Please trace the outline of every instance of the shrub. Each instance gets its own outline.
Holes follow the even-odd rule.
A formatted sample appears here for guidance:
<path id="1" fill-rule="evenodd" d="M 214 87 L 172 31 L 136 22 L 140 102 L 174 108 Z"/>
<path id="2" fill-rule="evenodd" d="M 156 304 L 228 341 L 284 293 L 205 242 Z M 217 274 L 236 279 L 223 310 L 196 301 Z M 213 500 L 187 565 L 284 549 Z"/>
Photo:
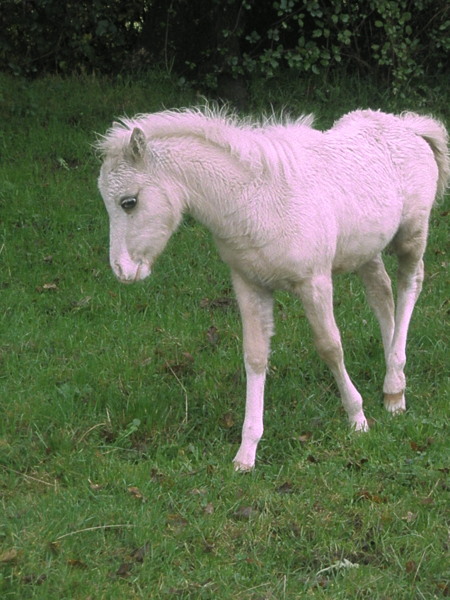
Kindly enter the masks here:
<path id="1" fill-rule="evenodd" d="M 401 94 L 407 85 L 426 75 L 438 75 L 448 72 L 450 43 L 450 7 L 447 0 L 331 0 L 274 0 L 262 4 L 254 0 L 200 0 L 196 2 L 157 0 L 134 0 L 124 3 L 119 0 L 70 0 L 62 4 L 59 0 L 3 0 L 0 18 L 0 69 L 27 75 L 48 71 L 69 72 L 81 69 L 112 73 L 124 70 L 135 72 L 156 63 L 178 74 L 181 82 L 189 80 L 209 89 L 217 88 L 222 78 L 243 79 L 255 74 L 268 80 L 281 70 L 289 69 L 295 75 L 311 74 L 323 77 L 331 70 L 342 67 L 351 72 L 367 72 L 389 82 L 394 93 Z"/>

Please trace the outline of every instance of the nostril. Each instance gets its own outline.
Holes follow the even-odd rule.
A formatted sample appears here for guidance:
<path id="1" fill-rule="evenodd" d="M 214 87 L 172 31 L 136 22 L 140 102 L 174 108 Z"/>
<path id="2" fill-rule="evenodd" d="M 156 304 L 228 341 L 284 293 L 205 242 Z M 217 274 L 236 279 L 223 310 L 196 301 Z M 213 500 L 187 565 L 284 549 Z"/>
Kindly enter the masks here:
<path id="1" fill-rule="evenodd" d="M 117 261 L 115 261 L 113 265 L 116 273 L 120 278 L 123 277 L 123 272 L 120 263 Z"/>

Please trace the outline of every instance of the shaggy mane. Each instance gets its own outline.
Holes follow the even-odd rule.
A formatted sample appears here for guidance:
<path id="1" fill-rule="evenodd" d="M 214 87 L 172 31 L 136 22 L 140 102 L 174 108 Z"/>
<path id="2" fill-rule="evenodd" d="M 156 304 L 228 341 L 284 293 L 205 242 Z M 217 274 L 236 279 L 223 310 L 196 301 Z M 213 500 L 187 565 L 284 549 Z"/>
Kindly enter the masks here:
<path id="1" fill-rule="evenodd" d="M 136 127 L 141 129 L 148 140 L 180 136 L 196 136 L 225 149 L 242 160 L 256 167 L 269 162 L 270 146 L 279 147 L 282 141 L 286 125 L 292 130 L 311 129 L 314 119 L 312 114 L 304 115 L 294 120 L 285 117 L 277 118 L 273 116 L 267 117 L 258 122 L 240 118 L 224 110 L 203 107 L 165 111 L 147 114 L 139 114 L 132 118 L 123 118 L 115 122 L 105 135 L 100 137 L 96 145 L 103 159 L 118 157 L 122 154 L 129 143 L 132 131 Z"/>

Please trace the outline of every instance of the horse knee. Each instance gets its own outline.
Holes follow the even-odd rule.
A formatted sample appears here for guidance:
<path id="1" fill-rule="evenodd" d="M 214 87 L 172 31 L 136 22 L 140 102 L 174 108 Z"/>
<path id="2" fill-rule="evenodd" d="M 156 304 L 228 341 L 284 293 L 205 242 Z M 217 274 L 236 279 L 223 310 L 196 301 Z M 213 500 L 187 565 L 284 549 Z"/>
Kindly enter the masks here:
<path id="1" fill-rule="evenodd" d="M 264 352 L 254 353 L 245 352 L 244 359 L 246 370 L 256 374 L 260 374 L 265 372 L 267 368 L 268 362 L 268 355 Z"/>
<path id="2" fill-rule="evenodd" d="M 321 359 L 328 365 L 335 365 L 340 364 L 343 360 L 343 353 L 342 346 L 339 339 L 329 339 L 316 339 L 315 344 L 317 351 Z"/>

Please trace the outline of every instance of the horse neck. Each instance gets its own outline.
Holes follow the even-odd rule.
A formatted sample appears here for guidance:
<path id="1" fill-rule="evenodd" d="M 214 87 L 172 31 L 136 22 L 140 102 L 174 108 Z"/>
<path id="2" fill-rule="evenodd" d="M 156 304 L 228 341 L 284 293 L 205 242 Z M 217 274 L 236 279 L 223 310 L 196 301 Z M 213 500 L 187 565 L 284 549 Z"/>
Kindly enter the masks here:
<path id="1" fill-rule="evenodd" d="M 242 201 L 244 193 L 254 179 L 254 175 L 235 157 L 225 149 L 196 136 L 184 137 L 171 140 L 166 144 L 171 158 L 166 162 L 171 165 L 171 169 L 175 171 L 174 175 L 180 178 L 186 191 L 186 208 L 189 213 L 209 228 L 215 236 L 221 237 L 229 235 L 230 231 L 236 233 L 236 228 L 241 228 L 245 226 L 246 216 L 246 205 Z"/>

